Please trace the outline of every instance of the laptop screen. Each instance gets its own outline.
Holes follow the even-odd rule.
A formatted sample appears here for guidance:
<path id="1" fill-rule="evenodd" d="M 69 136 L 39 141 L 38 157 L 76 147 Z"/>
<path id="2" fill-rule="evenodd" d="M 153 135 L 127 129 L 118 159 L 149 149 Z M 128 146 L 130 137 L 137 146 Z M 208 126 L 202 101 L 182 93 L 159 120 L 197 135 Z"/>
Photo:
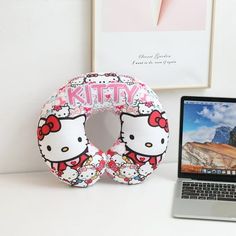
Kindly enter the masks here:
<path id="1" fill-rule="evenodd" d="M 183 173 L 193 174 L 216 175 L 222 176 L 223 175 L 236 176 L 236 102 L 228 101 L 217 101 L 217 99 L 213 100 L 204 98 L 203 100 L 193 99 L 182 100 L 181 111 L 181 129 L 180 136 L 181 143 L 180 152 L 180 172 Z"/>

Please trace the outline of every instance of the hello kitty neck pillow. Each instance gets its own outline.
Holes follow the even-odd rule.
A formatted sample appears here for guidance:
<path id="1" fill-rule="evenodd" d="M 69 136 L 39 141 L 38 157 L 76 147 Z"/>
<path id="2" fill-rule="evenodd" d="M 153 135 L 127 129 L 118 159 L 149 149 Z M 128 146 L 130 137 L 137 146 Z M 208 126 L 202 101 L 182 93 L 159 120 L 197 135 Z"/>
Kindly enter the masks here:
<path id="1" fill-rule="evenodd" d="M 111 73 L 100 74 L 96 73 L 91 73 L 79 76 L 71 80 L 57 91 L 45 104 L 42 109 L 37 129 L 37 135 L 40 152 L 44 160 L 54 174 L 62 181 L 70 185 L 78 187 L 86 187 L 92 185 L 99 180 L 104 171 L 113 179 L 118 182 L 132 185 L 143 182 L 157 167 L 166 152 L 169 135 L 168 121 L 156 94 L 146 85 L 130 76 Z M 112 147 L 105 153 L 92 144 L 85 134 L 85 122 L 95 113 L 108 110 L 114 113 L 120 117 L 120 135 Z"/>

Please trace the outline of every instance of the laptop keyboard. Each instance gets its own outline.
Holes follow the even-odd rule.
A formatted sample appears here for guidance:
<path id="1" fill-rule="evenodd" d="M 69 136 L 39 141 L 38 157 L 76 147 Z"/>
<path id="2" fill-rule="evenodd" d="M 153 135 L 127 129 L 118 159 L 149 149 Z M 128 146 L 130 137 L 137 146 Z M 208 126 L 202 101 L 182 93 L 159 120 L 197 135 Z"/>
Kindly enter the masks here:
<path id="1" fill-rule="evenodd" d="M 183 181 L 182 192 L 182 196 L 180 196 L 184 199 L 191 199 L 210 200 L 231 201 L 236 201 L 236 184 L 211 183 L 197 182 L 189 182 L 185 181 L 184 183 Z"/>

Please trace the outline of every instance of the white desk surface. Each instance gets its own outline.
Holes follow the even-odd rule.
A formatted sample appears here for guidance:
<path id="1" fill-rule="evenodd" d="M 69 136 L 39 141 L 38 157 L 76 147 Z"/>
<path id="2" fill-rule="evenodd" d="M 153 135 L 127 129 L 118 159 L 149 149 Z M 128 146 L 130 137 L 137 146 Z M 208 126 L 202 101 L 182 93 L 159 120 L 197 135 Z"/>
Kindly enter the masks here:
<path id="1" fill-rule="evenodd" d="M 159 170 L 142 184 L 133 186 L 128 186 L 116 183 L 105 177 L 93 186 L 86 189 L 72 188 L 60 182 L 50 173 L 41 172 L 37 173 L 5 174 L 0 175 L 0 235 L 3 236 L 50 236 L 62 236 L 88 236 L 92 235 L 101 236 L 111 235 L 138 236 L 169 235 L 235 235 L 236 224 L 231 222 L 225 222 L 175 219 L 171 217 L 171 211 L 174 188 L 176 177 L 176 171 L 177 165 L 174 163 L 160 164 Z"/>

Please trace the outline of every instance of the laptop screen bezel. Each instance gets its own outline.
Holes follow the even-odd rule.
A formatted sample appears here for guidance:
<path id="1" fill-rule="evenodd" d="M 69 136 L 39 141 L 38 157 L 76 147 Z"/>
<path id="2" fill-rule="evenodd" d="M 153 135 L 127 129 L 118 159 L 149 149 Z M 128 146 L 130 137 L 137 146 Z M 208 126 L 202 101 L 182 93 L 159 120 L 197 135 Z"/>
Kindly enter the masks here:
<path id="1" fill-rule="evenodd" d="M 180 114 L 179 135 L 179 143 L 178 164 L 178 177 L 181 178 L 187 178 L 199 180 L 221 181 L 228 182 L 236 182 L 236 175 L 229 175 L 209 174 L 205 174 L 187 173 L 181 172 L 182 156 L 182 150 L 183 126 L 184 106 L 184 102 L 189 101 L 201 101 L 218 102 L 235 103 L 236 105 L 236 98 L 231 98 L 211 97 L 205 97 L 187 96 L 183 96 L 184 97 L 181 97 L 180 110 Z"/>

